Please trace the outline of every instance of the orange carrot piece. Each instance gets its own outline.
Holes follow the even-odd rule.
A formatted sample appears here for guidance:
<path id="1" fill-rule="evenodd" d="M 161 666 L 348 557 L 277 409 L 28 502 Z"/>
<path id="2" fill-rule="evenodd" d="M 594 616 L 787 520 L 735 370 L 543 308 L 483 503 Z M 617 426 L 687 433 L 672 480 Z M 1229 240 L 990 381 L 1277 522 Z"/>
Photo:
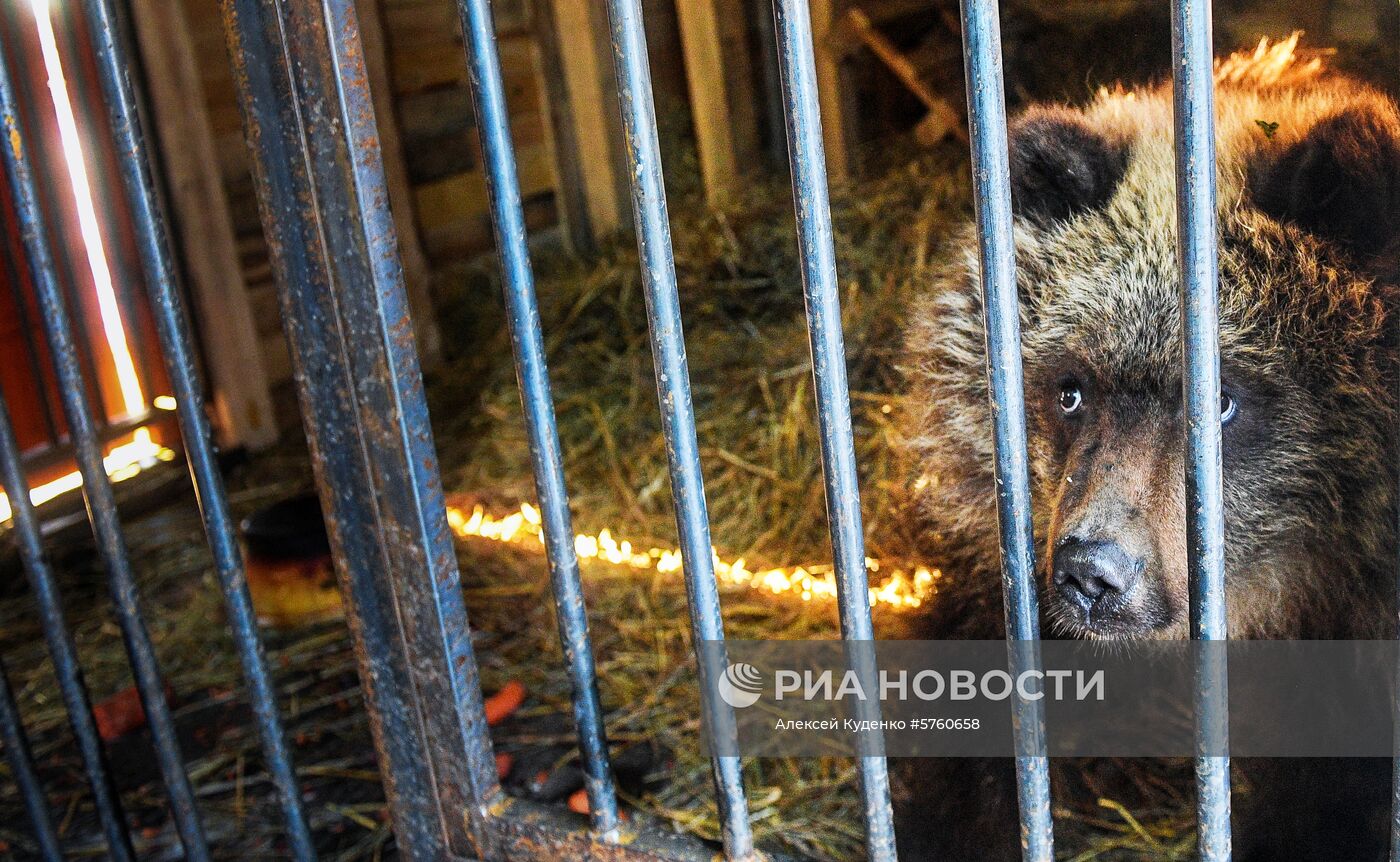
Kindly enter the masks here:
<path id="1" fill-rule="evenodd" d="M 485 703 L 485 711 L 488 725 L 494 726 L 508 718 L 519 709 L 525 700 L 526 692 L 523 684 L 516 680 L 510 680 L 498 692 L 487 699 Z"/>
<path id="2" fill-rule="evenodd" d="M 92 709 L 99 735 L 103 741 L 110 742 L 146 724 L 146 715 L 138 691 L 134 686 L 121 691 L 98 704 Z"/>
<path id="3" fill-rule="evenodd" d="M 579 814 L 588 814 L 590 810 L 589 802 L 586 790 L 581 788 L 569 796 L 567 804 L 569 810 Z"/>

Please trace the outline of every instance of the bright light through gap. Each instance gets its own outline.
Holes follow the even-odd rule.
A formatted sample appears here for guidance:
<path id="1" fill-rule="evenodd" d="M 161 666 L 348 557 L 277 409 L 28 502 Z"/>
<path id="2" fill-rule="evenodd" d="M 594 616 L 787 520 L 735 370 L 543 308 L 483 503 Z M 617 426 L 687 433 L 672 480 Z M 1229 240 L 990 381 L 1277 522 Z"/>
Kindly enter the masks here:
<path id="1" fill-rule="evenodd" d="M 104 247 L 74 111 L 68 93 L 67 85 L 50 13 L 50 0 L 31 0 L 50 91 L 58 123 L 64 158 L 71 181 L 84 245 L 97 296 L 104 336 L 113 360 L 126 417 L 137 417 L 146 413 L 146 402 L 128 345 L 125 329 Z"/>

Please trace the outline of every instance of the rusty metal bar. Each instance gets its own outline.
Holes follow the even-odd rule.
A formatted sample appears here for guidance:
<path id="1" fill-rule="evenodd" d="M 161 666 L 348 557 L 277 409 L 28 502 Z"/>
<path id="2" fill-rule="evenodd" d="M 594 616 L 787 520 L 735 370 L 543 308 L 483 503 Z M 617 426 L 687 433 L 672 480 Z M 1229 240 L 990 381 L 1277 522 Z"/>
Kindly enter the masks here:
<path id="1" fill-rule="evenodd" d="M 418 363 L 352 0 L 289 3 L 278 0 L 220 0 L 252 160 L 263 226 L 269 243 L 323 509 L 346 604 L 400 851 L 406 859 L 493 858 L 490 811 L 500 794 Z"/>
<path id="2" fill-rule="evenodd" d="M 723 627 L 687 366 L 646 43 L 639 0 L 607 0 L 632 196 L 657 387 L 688 595 L 694 645 L 715 642 L 723 652 Z M 714 755 L 711 763 L 727 859 L 748 860 L 755 856 L 739 757 Z M 705 698 L 708 733 L 728 736 L 735 720 L 732 709 L 719 698 Z M 702 690 L 714 691 L 704 662 L 699 663 Z"/>
<path id="3" fill-rule="evenodd" d="M 962 25 L 967 84 L 974 198 L 978 232 L 981 285 L 985 315 L 989 392 L 994 408 L 994 443 L 1005 615 L 1011 675 L 1039 668 L 1039 614 L 1035 579 L 1035 557 L 1020 340 L 1019 301 L 1016 280 L 1006 114 L 997 0 L 962 0 Z M 1049 774 L 1042 701 L 1017 697 L 1012 706 L 1016 739 L 1016 769 L 1023 855 L 1026 862 L 1054 862 Z"/>
<path id="4" fill-rule="evenodd" d="M 0 112 L 6 129 L 5 167 L 59 385 L 64 410 L 83 483 L 83 492 L 99 555 L 106 569 L 114 609 L 153 739 L 156 757 L 170 800 L 172 815 L 188 860 L 205 862 L 209 857 L 190 782 L 182 764 L 179 743 L 165 694 L 165 688 L 139 605 L 139 599 L 114 496 L 104 468 L 102 449 L 79 362 L 69 315 L 46 236 L 44 217 L 39 201 L 6 58 L 0 48 Z"/>
<path id="5" fill-rule="evenodd" d="M 292 857 L 302 861 L 316 858 L 314 847 L 301 805 L 300 792 L 278 711 L 276 691 L 268 673 L 223 482 L 214 454 L 211 430 L 197 373 L 195 355 L 164 219 L 140 121 L 137 96 L 128 72 L 130 66 L 111 0 L 85 0 L 84 4 L 133 221 L 161 350 L 177 405 L 182 439 L 206 534 L 225 601 L 232 637 L 248 682 L 250 703 L 266 762 L 282 811 Z"/>

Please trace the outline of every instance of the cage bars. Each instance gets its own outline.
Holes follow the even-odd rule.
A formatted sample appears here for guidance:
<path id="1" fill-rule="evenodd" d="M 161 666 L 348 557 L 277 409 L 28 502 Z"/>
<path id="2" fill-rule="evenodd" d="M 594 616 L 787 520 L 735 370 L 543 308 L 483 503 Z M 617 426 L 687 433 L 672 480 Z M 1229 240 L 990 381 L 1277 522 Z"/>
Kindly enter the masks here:
<path id="1" fill-rule="evenodd" d="M 262 219 L 267 235 L 318 487 L 353 637 L 400 852 L 409 859 L 493 858 L 488 813 L 501 797 L 422 386 L 353 4 L 350 0 L 292 3 L 269 0 L 220 0 Z"/>
<path id="2" fill-rule="evenodd" d="M 797 231 L 817 405 L 826 500 L 838 594 L 841 633 L 846 642 L 874 646 L 859 488 L 846 368 L 846 362 L 810 16 L 807 0 L 774 0 L 774 13 Z M 888 770 L 879 733 L 862 736 L 859 769 L 867 839 L 867 856 L 873 862 L 895 862 L 896 850 Z M 847 651 L 863 679 L 876 680 L 874 648 L 855 647 Z M 879 700 L 861 701 L 861 720 L 879 724 Z"/>
<path id="3" fill-rule="evenodd" d="M 1007 130 L 998 3 L 994 0 L 962 0 L 962 27 L 967 80 L 969 129 L 990 397 L 993 403 L 995 465 L 1006 631 L 1012 676 L 1039 667 L 1039 620 L 1020 339 L 1020 310 L 1016 279 Z M 1053 846 L 1048 763 L 1042 702 L 1019 697 L 1013 702 L 1013 726 L 1016 739 L 1016 770 L 1023 858 L 1029 862 L 1053 862 Z"/>
<path id="4" fill-rule="evenodd" d="M 106 569 L 112 601 L 155 747 L 156 758 L 168 794 L 175 825 L 187 858 L 193 862 L 206 862 L 209 856 L 189 780 L 181 761 L 179 745 L 152 644 L 139 607 L 139 599 L 112 488 L 104 469 L 102 449 L 79 362 L 68 312 L 47 239 L 44 216 L 38 198 L 6 56 L 0 50 L 0 108 L 8 143 L 4 150 L 5 168 L 59 386 L 62 403 L 83 482 L 83 492 L 99 555 Z"/>
<path id="5" fill-rule="evenodd" d="M 593 829 L 608 843 L 619 839 L 617 798 L 610 764 L 564 474 L 561 444 L 559 440 L 527 241 L 527 236 L 489 0 L 457 0 L 467 48 L 469 79 L 476 111 L 497 250 L 500 257 L 515 366 L 525 419 L 561 644 L 573 689 L 572 703 Z"/>
<path id="6" fill-rule="evenodd" d="M 128 200 L 165 367 L 177 404 L 181 435 L 216 572 L 223 592 L 230 630 L 247 680 L 251 707 L 268 770 L 280 802 L 292 857 L 304 861 L 316 856 L 301 805 L 300 793 L 279 715 L 275 690 L 268 674 L 232 516 L 214 454 L 202 388 L 196 376 L 195 354 L 176 274 L 165 221 L 158 199 L 139 116 L 137 99 L 128 74 L 130 64 L 111 0 L 84 0 L 85 9 Z"/>
<path id="7" fill-rule="evenodd" d="M 4 747 L 14 781 L 31 824 L 40 857 L 49 862 L 61 862 L 63 855 L 43 788 L 35 768 L 30 748 L 4 666 L 0 662 L 0 742 Z"/>
<path id="8" fill-rule="evenodd" d="M 0 482 L 10 502 L 14 532 L 22 564 L 37 605 L 38 615 L 60 692 L 81 757 L 110 859 L 114 862 L 132 862 L 135 858 L 123 810 L 95 721 L 72 635 L 64 618 L 60 596 L 43 547 L 40 523 L 30 498 L 17 442 L 4 396 L 0 393 Z"/>
<path id="9" fill-rule="evenodd" d="M 1189 581 L 1191 637 L 1199 641 L 1223 641 L 1227 638 L 1222 481 L 1221 392 L 1218 335 L 1218 283 L 1215 136 L 1211 7 L 1209 0 L 1175 0 L 1172 9 L 1173 77 L 1178 243 L 1182 304 L 1184 414 L 1186 422 L 1186 460 L 1187 560 Z M 1196 694 L 1198 848 L 1202 862 L 1223 862 L 1231 857 L 1229 758 L 1217 753 L 1225 750 L 1228 737 L 1227 680 L 1224 650 L 1202 646 L 1197 671 Z"/>
<path id="10" fill-rule="evenodd" d="M 529 809 L 500 795 L 412 337 L 352 0 L 220 0 L 318 481 L 401 850 L 406 859 L 548 855 L 569 846 L 603 859 L 697 858 L 704 854 L 646 833 L 622 844 L 488 0 L 459 0 L 558 619 L 592 810 L 588 844 L 571 843 L 549 812 L 534 812 L 532 826 L 510 812 Z M 995 0 L 962 0 L 980 273 L 993 407 L 1007 646 L 1013 674 L 1039 667 L 1035 565 L 998 10 Z M 1172 6 L 1193 638 L 1220 641 L 1225 635 L 1216 236 L 1209 0 L 1180 0 Z M 840 312 L 807 0 L 773 0 L 843 638 L 847 643 L 873 640 Z M 192 349 L 110 0 L 85 0 L 191 468 L 296 858 L 312 858 L 211 446 Z M 638 0 L 607 0 L 658 391 L 695 641 L 723 643 L 723 627 L 699 460 L 647 56 Z M 74 437 L 91 515 L 187 859 L 208 858 L 137 597 L 24 145 L 13 88 L 0 55 L 0 103 L 12 144 L 3 157 Z M 22 552 L 113 856 L 131 858 L 127 837 L 26 493 L 18 449 L 0 401 L 0 474 L 14 502 Z M 1229 859 L 1229 759 L 1214 754 L 1225 742 L 1224 667 L 1211 660 L 1198 668 L 1198 765 L 1201 858 Z M 1039 702 L 1019 699 L 1013 709 L 1023 854 L 1035 862 L 1053 859 L 1044 719 Z M 738 757 L 716 757 L 712 763 L 727 859 L 756 858 Z M 895 859 L 886 763 L 878 746 L 861 750 L 861 779 L 870 859 Z M 21 762 L 25 748 L 9 688 L 0 686 L 0 733 Z M 705 732 L 733 732 L 733 712 L 707 697 Z M 44 802 L 36 780 L 24 791 L 29 801 Z M 36 819 L 37 839 L 49 854 L 43 818 Z"/>
<path id="11" fill-rule="evenodd" d="M 654 366 L 694 642 L 697 650 L 702 643 L 715 643 L 719 661 L 725 664 L 723 628 L 684 343 L 659 144 L 641 9 L 638 0 L 607 0 L 624 138 Z M 713 755 L 712 766 L 726 858 L 733 860 L 753 859 L 754 848 L 739 757 Z M 705 698 L 708 732 L 715 736 L 733 735 L 734 711 L 719 698 Z M 701 691 L 714 691 L 705 662 L 698 663 Z"/>

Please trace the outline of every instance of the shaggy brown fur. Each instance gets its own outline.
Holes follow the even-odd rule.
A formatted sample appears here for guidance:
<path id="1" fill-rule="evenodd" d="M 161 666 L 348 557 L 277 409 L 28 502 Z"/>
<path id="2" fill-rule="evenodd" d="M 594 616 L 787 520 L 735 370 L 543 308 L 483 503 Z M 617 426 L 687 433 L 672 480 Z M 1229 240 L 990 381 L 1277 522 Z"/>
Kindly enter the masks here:
<path id="1" fill-rule="evenodd" d="M 1400 281 L 1400 112 L 1386 96 L 1295 57 L 1295 40 L 1217 63 L 1220 260 L 1220 336 L 1223 382 L 1238 411 L 1224 430 L 1228 605 L 1231 636 L 1246 638 L 1388 638 L 1394 635 L 1397 350 L 1394 322 Z M 1187 625 L 1180 315 L 1170 85 L 1144 89 L 1104 91 L 1086 107 L 1032 107 L 1012 129 L 1013 194 L 1034 517 L 1041 567 L 1043 628 L 1049 636 L 1185 638 Z M 1000 637 L 1002 626 L 991 426 L 974 226 L 969 225 L 911 315 L 905 369 L 913 404 L 906 446 L 919 472 L 915 486 L 932 555 L 946 562 L 944 588 L 926 620 L 928 637 Z M 1009 764 L 903 765 L 901 816 L 906 859 L 1019 859 L 1014 831 L 965 810 L 962 824 L 934 822 L 935 801 L 963 791 L 969 809 L 1015 822 Z M 1056 546 L 1071 531 L 1088 531 L 1124 546 L 1143 560 L 1144 584 L 1117 614 L 1097 620 L 1076 613 L 1048 587 Z M 1372 858 L 1366 823 L 1387 799 L 1358 802 L 1361 844 L 1342 853 L 1336 839 L 1293 835 L 1258 848 L 1241 845 L 1240 860 Z M 1068 418 L 1059 398 L 1068 385 L 1083 393 L 1085 409 Z M 962 832 L 970 842 L 930 836 L 939 830 Z"/>

